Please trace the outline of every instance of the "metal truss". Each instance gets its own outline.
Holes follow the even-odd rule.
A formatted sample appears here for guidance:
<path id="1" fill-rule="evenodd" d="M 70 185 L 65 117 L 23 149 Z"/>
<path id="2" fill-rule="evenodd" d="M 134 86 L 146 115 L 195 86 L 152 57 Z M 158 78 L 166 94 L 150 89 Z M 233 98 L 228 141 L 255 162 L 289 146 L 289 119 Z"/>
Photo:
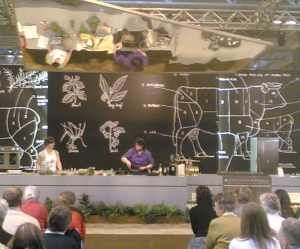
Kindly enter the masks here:
<path id="1" fill-rule="evenodd" d="M 131 9 L 142 12 L 165 19 L 169 19 L 194 25 L 198 25 L 217 29 L 228 30 L 261 30 L 265 29 L 282 30 L 300 30 L 300 10 L 279 10 L 274 6 L 265 6 L 265 8 L 258 8 L 257 10 L 241 9 L 186 9 L 164 8 L 131 8 Z"/>

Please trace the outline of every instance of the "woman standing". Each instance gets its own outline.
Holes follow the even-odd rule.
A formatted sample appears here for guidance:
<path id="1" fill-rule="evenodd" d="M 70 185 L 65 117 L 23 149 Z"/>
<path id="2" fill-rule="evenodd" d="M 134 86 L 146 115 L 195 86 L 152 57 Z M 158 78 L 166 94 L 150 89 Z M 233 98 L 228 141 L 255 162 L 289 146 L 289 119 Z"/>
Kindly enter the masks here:
<path id="1" fill-rule="evenodd" d="M 250 202 L 243 207 L 241 218 L 241 236 L 232 240 L 230 244 L 229 249 L 280 249 L 280 245 L 278 240 L 275 237 L 268 223 L 267 217 L 262 207 L 257 204 L 253 202 Z"/>
<path id="2" fill-rule="evenodd" d="M 41 151 L 38 156 L 37 165 L 38 169 L 42 171 L 49 170 L 54 173 L 55 173 L 62 170 L 62 165 L 60 159 L 60 157 L 58 151 L 54 150 L 55 144 L 55 140 L 53 137 L 49 137 L 44 140 L 44 150 Z"/>

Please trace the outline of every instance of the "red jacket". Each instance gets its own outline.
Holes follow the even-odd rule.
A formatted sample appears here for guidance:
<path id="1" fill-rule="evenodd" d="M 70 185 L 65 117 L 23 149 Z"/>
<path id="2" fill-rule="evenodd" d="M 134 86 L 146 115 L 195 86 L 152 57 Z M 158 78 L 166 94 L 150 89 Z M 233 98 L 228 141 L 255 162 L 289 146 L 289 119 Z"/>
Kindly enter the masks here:
<path id="1" fill-rule="evenodd" d="M 71 222 L 69 226 L 69 229 L 74 229 L 79 232 L 80 235 L 82 240 L 84 240 L 86 233 L 85 223 L 83 215 L 78 211 L 76 209 L 72 209 L 72 215 Z"/>
<path id="2" fill-rule="evenodd" d="M 47 227 L 48 211 L 46 207 L 44 205 L 37 201 L 30 199 L 29 199 L 22 204 L 21 209 L 23 212 L 37 219 L 39 223 L 42 230 L 43 232 Z"/>

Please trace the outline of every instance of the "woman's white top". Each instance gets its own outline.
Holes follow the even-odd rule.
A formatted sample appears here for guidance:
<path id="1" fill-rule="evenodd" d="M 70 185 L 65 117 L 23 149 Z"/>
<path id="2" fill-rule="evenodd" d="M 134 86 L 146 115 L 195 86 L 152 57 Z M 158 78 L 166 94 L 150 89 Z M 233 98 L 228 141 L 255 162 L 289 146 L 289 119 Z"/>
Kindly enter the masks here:
<path id="1" fill-rule="evenodd" d="M 40 161 L 39 162 L 39 166 L 41 170 L 49 170 L 53 172 L 54 174 L 57 170 L 57 163 L 59 159 L 59 155 L 57 151 L 55 150 L 51 150 L 53 151 L 49 152 L 45 149 L 39 153 L 39 157 Z"/>
<path id="2" fill-rule="evenodd" d="M 232 240 L 229 246 L 229 249 L 260 249 L 256 243 L 255 243 L 253 239 L 248 239 L 236 238 Z M 268 242 L 267 245 L 267 249 L 281 249 L 279 241 L 275 238 L 273 238 L 273 241 Z"/>

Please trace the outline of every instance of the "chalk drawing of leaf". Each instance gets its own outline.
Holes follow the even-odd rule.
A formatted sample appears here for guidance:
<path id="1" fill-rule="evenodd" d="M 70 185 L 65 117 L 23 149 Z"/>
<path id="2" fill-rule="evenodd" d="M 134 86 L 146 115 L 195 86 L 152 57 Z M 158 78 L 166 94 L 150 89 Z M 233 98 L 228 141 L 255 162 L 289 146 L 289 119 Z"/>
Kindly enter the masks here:
<path id="1" fill-rule="evenodd" d="M 86 91 L 77 90 L 77 95 L 80 100 L 85 101 L 87 100 L 87 96 L 85 92 Z"/>
<path id="2" fill-rule="evenodd" d="M 104 75 L 100 74 L 99 83 L 99 85 L 104 95 L 106 95 L 108 98 L 110 94 L 109 84 L 108 86 L 106 79 L 102 76 Z"/>
<path id="3" fill-rule="evenodd" d="M 84 89 L 85 87 L 86 86 L 82 83 L 84 82 L 78 81 L 76 83 L 76 88 L 79 89 Z"/>
<path id="4" fill-rule="evenodd" d="M 123 76 L 117 79 L 115 82 L 112 87 L 112 93 L 115 93 L 120 91 L 123 87 L 128 77 L 128 75 L 124 75 L 126 76 Z"/>
<path id="5" fill-rule="evenodd" d="M 71 79 L 72 78 L 68 75 L 64 75 L 64 79 L 67 81 L 70 81 Z"/>
<path id="6" fill-rule="evenodd" d="M 62 102 L 63 103 L 67 104 L 68 103 L 73 103 L 71 102 L 75 101 L 74 95 L 71 91 L 70 93 L 68 93 L 63 97 Z"/>
<path id="7" fill-rule="evenodd" d="M 128 91 L 127 90 L 123 90 L 125 91 L 118 92 L 112 95 L 111 100 L 113 102 L 118 102 L 122 101 L 125 97 Z"/>
<path id="8" fill-rule="evenodd" d="M 64 93 L 67 92 L 72 91 L 72 87 L 73 87 L 71 83 L 69 82 L 65 82 L 67 83 L 63 84 L 62 90 Z"/>

